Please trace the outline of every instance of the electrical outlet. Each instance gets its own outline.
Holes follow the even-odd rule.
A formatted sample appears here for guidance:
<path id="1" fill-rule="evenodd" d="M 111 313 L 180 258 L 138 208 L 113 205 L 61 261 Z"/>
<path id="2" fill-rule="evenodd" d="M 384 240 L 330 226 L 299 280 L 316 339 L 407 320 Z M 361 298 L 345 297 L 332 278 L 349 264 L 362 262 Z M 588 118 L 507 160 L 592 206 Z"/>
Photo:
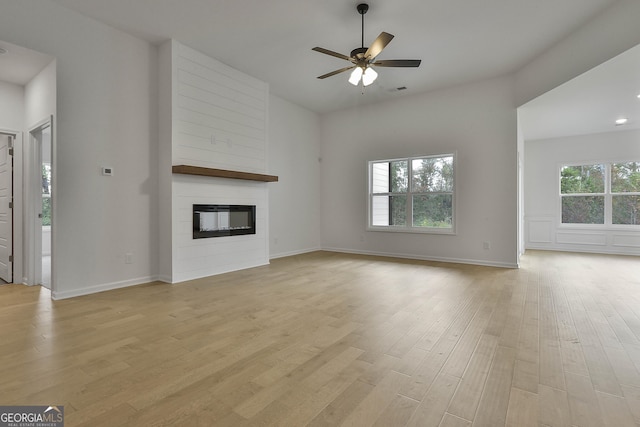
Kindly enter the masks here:
<path id="1" fill-rule="evenodd" d="M 486 250 L 490 250 L 491 248 L 491 242 L 489 241 L 484 241 L 483 244 L 483 249 Z"/>
<path id="2" fill-rule="evenodd" d="M 125 254 L 125 264 L 132 264 L 133 262 L 133 254 L 129 252 Z"/>

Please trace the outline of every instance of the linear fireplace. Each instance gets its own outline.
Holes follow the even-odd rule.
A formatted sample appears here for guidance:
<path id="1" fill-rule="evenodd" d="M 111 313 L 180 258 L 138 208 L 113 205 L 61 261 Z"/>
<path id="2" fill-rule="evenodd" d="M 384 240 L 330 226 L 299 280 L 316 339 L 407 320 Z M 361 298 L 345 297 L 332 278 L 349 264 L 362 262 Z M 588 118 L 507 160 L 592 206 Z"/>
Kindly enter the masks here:
<path id="1" fill-rule="evenodd" d="M 255 219 L 256 205 L 199 205 L 193 205 L 193 239 L 218 237 L 238 235 L 256 234 Z"/>

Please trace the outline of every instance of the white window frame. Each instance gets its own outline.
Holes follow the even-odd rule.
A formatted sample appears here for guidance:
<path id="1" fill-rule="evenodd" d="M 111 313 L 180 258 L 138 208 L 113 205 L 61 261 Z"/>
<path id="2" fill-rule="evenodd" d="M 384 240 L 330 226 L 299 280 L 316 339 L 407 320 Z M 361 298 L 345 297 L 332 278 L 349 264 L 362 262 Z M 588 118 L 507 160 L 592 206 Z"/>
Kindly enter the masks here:
<path id="1" fill-rule="evenodd" d="M 400 158 L 373 160 L 368 162 L 368 170 L 367 219 L 367 231 L 397 232 L 406 233 L 435 234 L 456 235 L 456 212 L 457 160 L 456 152 L 440 154 L 416 156 Z M 426 193 L 422 192 L 412 192 L 412 161 L 417 159 L 432 158 L 443 158 L 451 156 L 453 164 L 453 187 L 452 192 L 441 193 L 435 192 Z M 452 194 L 452 210 L 451 227 L 447 228 L 412 226 L 413 216 L 412 196 L 423 194 Z M 386 162 L 396 162 L 398 161 L 406 161 L 408 176 L 407 191 L 403 193 L 373 193 L 373 165 L 377 163 Z M 373 225 L 373 214 L 372 203 L 373 197 L 381 195 L 407 195 L 407 204 L 406 208 L 407 216 L 407 226 L 385 226 Z"/>
<path id="2" fill-rule="evenodd" d="M 589 161 L 566 163 L 559 164 L 557 171 L 558 187 L 558 213 L 559 228 L 574 229 L 586 228 L 596 230 L 629 230 L 640 231 L 640 224 L 613 224 L 613 196 L 627 195 L 631 196 L 633 195 L 640 196 L 640 192 L 611 193 L 611 177 L 612 165 L 617 163 L 640 162 L 640 160 L 610 160 L 604 161 L 600 160 L 598 161 Z M 564 167 L 591 165 L 595 165 L 600 164 L 604 165 L 604 193 L 581 193 L 561 194 L 561 172 Z M 562 197 L 573 197 L 575 196 L 604 196 L 604 224 L 572 223 L 562 223 Z"/>

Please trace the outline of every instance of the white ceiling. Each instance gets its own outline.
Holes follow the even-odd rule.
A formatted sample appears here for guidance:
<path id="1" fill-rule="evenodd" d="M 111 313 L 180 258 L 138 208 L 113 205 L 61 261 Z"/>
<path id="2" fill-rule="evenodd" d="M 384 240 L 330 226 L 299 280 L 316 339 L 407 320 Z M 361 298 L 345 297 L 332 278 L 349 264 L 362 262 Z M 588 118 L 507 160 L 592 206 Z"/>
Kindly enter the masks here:
<path id="1" fill-rule="evenodd" d="M 0 81 L 8 82 L 15 85 L 24 86 L 34 77 L 47 65 L 53 60 L 53 57 L 6 42 L 0 41 L 0 49 L 7 52 L 0 54 Z"/>
<path id="2" fill-rule="evenodd" d="M 316 76 L 348 65 L 346 61 L 311 51 L 315 45 L 346 54 L 360 45 L 360 16 L 355 9 L 358 0 L 326 0 L 322 2 L 307 0 L 180 0 L 52 0 L 63 6 L 154 43 L 173 38 L 235 68 L 269 83 L 272 93 L 317 112 L 321 113 L 505 74 L 517 70 L 612 4 L 616 0 L 487 0 L 472 2 L 465 0 L 397 0 L 393 2 L 369 0 L 370 9 L 365 18 L 365 44 L 369 44 L 382 30 L 394 34 L 395 38 L 378 59 L 423 59 L 420 68 L 378 68 L 380 77 L 363 94 L 347 82 L 348 72 L 319 81 Z M 532 101 L 519 111 L 526 140 L 636 128 L 640 127 L 640 48 L 636 47 L 570 82 Z M 53 58 L 0 41 L 9 52 L 0 56 L 0 80 L 24 85 Z M 615 127 L 612 122 L 621 115 L 630 118 L 629 125 Z"/>
<path id="3" fill-rule="evenodd" d="M 378 59 L 423 59 L 420 68 L 379 68 L 379 79 L 361 95 L 360 90 L 348 84 L 346 73 L 318 81 L 317 76 L 349 65 L 346 61 L 311 51 L 315 45 L 345 54 L 360 46 L 361 17 L 356 10 L 357 0 L 268 0 L 52 0 L 59 4 L 154 43 L 173 38 L 230 66 L 269 83 L 271 92 L 281 97 L 320 113 L 495 76 L 515 71 L 610 5 L 615 0 L 397 0 L 393 1 L 369 0 L 370 9 L 365 18 L 365 45 L 370 44 L 381 31 L 392 33 L 395 37 Z M 396 91 L 404 85 L 408 90 Z"/>
<path id="4" fill-rule="evenodd" d="M 640 44 L 564 84 L 522 106 L 519 111 L 520 125 L 526 140 L 531 140 L 636 129 L 640 129 L 640 54 Z M 627 124 L 618 126 L 614 122 L 620 118 L 628 118 Z"/>

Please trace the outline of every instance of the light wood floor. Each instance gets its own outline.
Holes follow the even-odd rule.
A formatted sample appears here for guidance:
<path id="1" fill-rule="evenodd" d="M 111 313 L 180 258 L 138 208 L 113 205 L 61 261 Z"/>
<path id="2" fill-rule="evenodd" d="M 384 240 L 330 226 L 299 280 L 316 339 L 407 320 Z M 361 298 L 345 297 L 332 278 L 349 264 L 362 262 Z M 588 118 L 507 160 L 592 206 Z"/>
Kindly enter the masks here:
<path id="1" fill-rule="evenodd" d="M 0 405 L 65 405 L 66 426 L 234 426 L 257 425 L 294 426 L 543 426 L 640 426 L 640 258 L 537 252 L 527 252 L 520 270 L 408 261 L 320 252 L 275 260 L 268 266 L 175 285 L 155 283 L 52 303 L 46 290 L 13 285 L 0 286 Z"/>

